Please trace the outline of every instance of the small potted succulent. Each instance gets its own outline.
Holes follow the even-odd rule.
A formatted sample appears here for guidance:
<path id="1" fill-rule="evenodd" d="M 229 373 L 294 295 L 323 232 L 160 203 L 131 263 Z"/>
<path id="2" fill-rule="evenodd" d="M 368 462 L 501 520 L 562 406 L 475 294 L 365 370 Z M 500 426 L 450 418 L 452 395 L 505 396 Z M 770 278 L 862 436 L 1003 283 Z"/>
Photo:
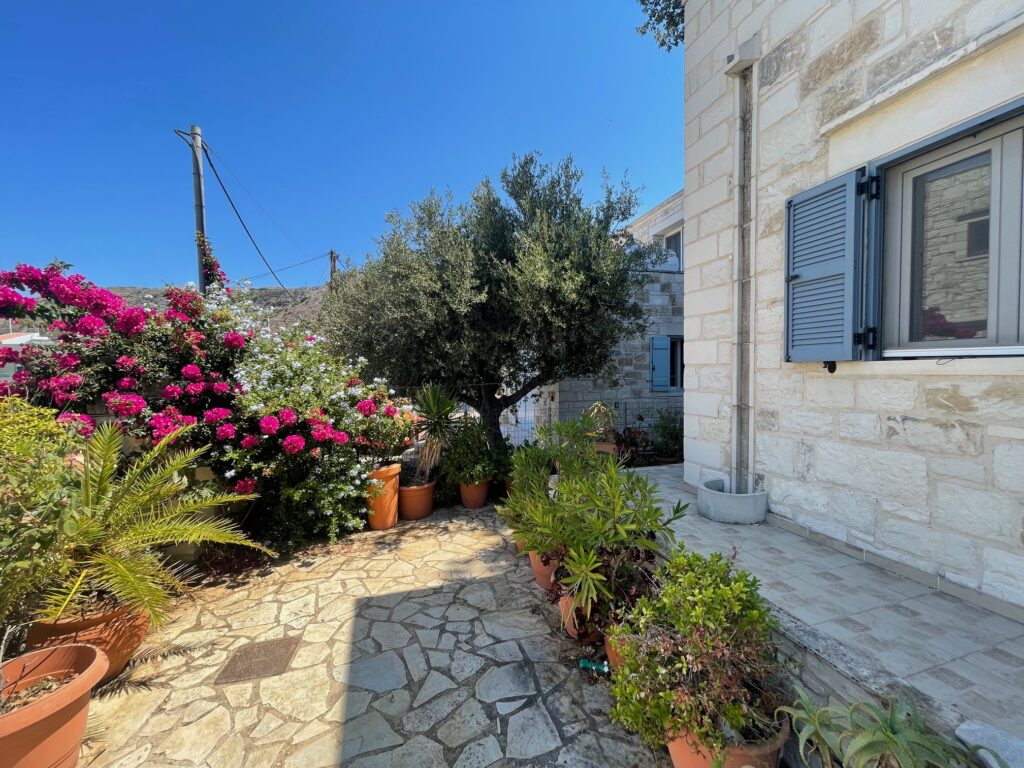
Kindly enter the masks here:
<path id="1" fill-rule="evenodd" d="M 680 551 L 658 571 L 659 589 L 655 594 L 643 598 L 609 631 L 622 664 L 613 671 L 611 719 L 639 734 L 652 746 L 667 745 L 676 768 L 704 766 L 776 768 L 781 748 L 789 734 L 789 720 L 776 714 L 783 699 L 783 669 L 771 639 L 775 624 L 766 601 L 758 593 L 756 578 L 735 569 L 732 561 L 719 554 L 708 556 Z"/>
<path id="2" fill-rule="evenodd" d="M 798 689 L 798 700 L 792 705 L 779 708 L 780 713 L 789 714 L 798 737 L 799 752 L 806 765 L 813 765 L 812 756 L 816 754 L 822 766 L 829 768 L 837 763 L 846 766 L 870 766 L 874 768 L 920 768 L 924 766 L 968 766 L 985 764 L 978 757 L 980 752 L 987 752 L 998 766 L 1009 768 L 1008 763 L 990 748 L 980 745 L 967 746 L 956 740 L 937 733 L 925 722 L 914 700 L 895 696 L 886 697 L 880 706 L 871 702 L 857 702 L 848 707 L 816 705 L 804 690 Z"/>
<path id="3" fill-rule="evenodd" d="M 453 481 L 459 484 L 460 497 L 463 507 L 470 509 L 482 508 L 486 503 L 489 483 L 493 473 L 490 457 L 490 448 L 486 430 L 477 419 L 465 418 L 454 431 L 445 459 L 445 469 Z"/>
<path id="4" fill-rule="evenodd" d="M 420 441 L 414 465 L 403 469 L 399 485 L 398 508 L 399 517 L 404 520 L 417 520 L 429 516 L 433 510 L 435 480 L 433 476 L 444 447 L 450 440 L 455 427 L 454 414 L 457 407 L 455 399 L 438 387 L 426 386 L 418 393 L 414 407 L 414 429 Z"/>

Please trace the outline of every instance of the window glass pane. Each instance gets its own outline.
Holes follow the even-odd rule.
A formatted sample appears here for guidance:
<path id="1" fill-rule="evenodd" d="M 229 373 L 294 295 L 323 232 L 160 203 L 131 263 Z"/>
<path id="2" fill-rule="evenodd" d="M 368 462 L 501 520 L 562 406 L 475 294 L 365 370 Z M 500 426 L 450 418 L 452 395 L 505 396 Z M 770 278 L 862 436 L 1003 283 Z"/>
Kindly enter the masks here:
<path id="1" fill-rule="evenodd" d="M 667 252 L 660 266 L 664 269 L 679 269 L 682 246 L 681 231 L 676 233 L 666 236 L 663 242 L 663 246 Z"/>
<path id="2" fill-rule="evenodd" d="M 988 333 L 989 297 L 989 255 L 991 180 L 991 156 L 987 152 L 918 176 L 913 183 L 913 206 L 910 341 L 987 338 Z"/>
<path id="3" fill-rule="evenodd" d="M 670 388 L 682 388 L 682 339 L 675 338 L 671 340 L 670 351 Z"/>

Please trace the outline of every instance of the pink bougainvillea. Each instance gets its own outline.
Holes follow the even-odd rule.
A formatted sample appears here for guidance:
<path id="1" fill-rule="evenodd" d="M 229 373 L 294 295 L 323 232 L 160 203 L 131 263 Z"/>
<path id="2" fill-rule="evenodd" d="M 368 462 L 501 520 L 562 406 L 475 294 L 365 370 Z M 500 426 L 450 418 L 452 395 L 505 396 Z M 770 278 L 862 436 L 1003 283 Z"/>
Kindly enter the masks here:
<path id="1" fill-rule="evenodd" d="M 398 410 L 393 403 L 388 403 L 385 407 L 383 412 L 385 416 L 389 417 L 393 417 L 397 415 Z"/>
<path id="2" fill-rule="evenodd" d="M 232 349 L 241 349 L 245 347 L 246 341 L 245 337 L 240 333 L 232 331 L 225 334 L 223 340 L 225 347 Z"/>
<path id="3" fill-rule="evenodd" d="M 356 405 L 357 410 L 364 416 L 371 416 L 375 414 L 377 410 L 377 405 L 372 400 L 366 399 L 358 402 Z"/>
<path id="4" fill-rule="evenodd" d="M 280 427 L 280 423 L 278 419 L 273 416 L 268 415 L 260 419 L 259 426 L 261 433 L 267 435 L 274 435 Z"/>
<path id="5" fill-rule="evenodd" d="M 181 375 L 186 379 L 193 381 L 201 381 L 203 378 L 203 374 L 200 368 L 194 364 L 187 364 L 181 368 Z"/>
<path id="6" fill-rule="evenodd" d="M 170 384 L 164 387 L 162 391 L 163 397 L 168 400 L 177 400 L 183 393 L 181 386 Z"/>
<path id="7" fill-rule="evenodd" d="M 114 329 L 118 332 L 126 336 L 133 336 L 142 332 L 145 328 L 147 318 L 147 314 L 144 309 L 136 307 L 126 307 L 118 316 L 114 324 Z"/>
<path id="8" fill-rule="evenodd" d="M 234 439 L 236 436 L 237 431 L 235 425 L 231 423 L 223 423 L 218 426 L 215 433 L 216 439 L 220 441 L 228 441 Z"/>
<path id="9" fill-rule="evenodd" d="M 290 425 L 295 424 L 297 420 L 297 416 L 293 409 L 285 407 L 279 410 L 277 417 L 281 425 Z"/>
<path id="10" fill-rule="evenodd" d="M 115 392 L 107 392 L 101 396 L 108 409 L 116 415 L 122 418 L 128 418 L 138 416 L 147 406 L 146 402 L 140 395 Z"/>
<path id="11" fill-rule="evenodd" d="M 305 441 L 300 435 L 289 435 L 282 443 L 282 447 L 286 454 L 296 454 L 302 451 L 305 446 Z"/>
<path id="12" fill-rule="evenodd" d="M 251 449 L 257 447 L 260 443 L 260 439 L 254 435 L 249 434 L 243 437 L 240 443 L 243 448 L 247 449 Z"/>
<path id="13" fill-rule="evenodd" d="M 232 412 L 229 408 L 218 407 L 207 410 L 203 415 L 203 419 L 206 424 L 215 424 L 224 421 L 232 416 Z"/>
<path id="14" fill-rule="evenodd" d="M 246 477 L 238 480 L 235 484 L 233 489 L 235 493 L 243 495 L 249 495 L 255 490 L 256 484 L 256 480 L 251 477 Z"/>
<path id="15" fill-rule="evenodd" d="M 58 422 L 70 427 L 78 434 L 84 437 L 91 435 L 95 430 L 95 420 L 86 414 L 73 413 L 69 412 L 61 414 L 57 418 Z"/>
<path id="16" fill-rule="evenodd" d="M 138 386 L 138 381 L 134 377 L 126 376 L 118 380 L 116 384 L 117 388 L 124 391 L 130 391 L 136 389 Z"/>

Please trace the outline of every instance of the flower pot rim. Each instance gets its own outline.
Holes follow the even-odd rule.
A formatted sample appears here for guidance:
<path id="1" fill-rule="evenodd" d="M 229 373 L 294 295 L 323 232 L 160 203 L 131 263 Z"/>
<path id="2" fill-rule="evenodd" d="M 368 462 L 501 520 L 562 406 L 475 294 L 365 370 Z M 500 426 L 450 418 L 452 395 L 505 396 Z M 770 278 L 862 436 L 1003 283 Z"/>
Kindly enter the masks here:
<path id="1" fill-rule="evenodd" d="M 0 669 L 9 669 L 15 665 L 51 654 L 63 653 L 68 655 L 67 667 L 72 666 L 71 661 L 85 655 L 88 660 L 84 669 L 58 688 L 25 705 L 0 715 L 0 737 L 14 733 L 58 712 L 88 692 L 102 679 L 108 668 L 108 661 L 105 653 L 92 645 L 81 643 L 76 643 L 43 648 L 25 653 L 1 664 Z"/>
<path id="2" fill-rule="evenodd" d="M 742 751 L 754 755 L 765 755 L 781 749 L 790 736 L 790 723 L 787 715 L 779 725 L 779 730 L 775 737 L 769 740 L 734 742 L 727 742 L 726 751 Z M 667 741 L 686 740 L 685 736 L 677 735 Z M 707 747 L 700 748 L 694 751 L 701 751 Z M 688 745 L 692 747 L 687 740 Z"/>
<path id="3" fill-rule="evenodd" d="M 461 481 L 459 482 L 460 486 L 465 486 L 471 488 L 478 488 L 487 484 L 491 482 L 491 478 L 487 478 L 479 482 L 474 483 L 470 483 Z"/>
<path id="4" fill-rule="evenodd" d="M 427 483 L 415 485 L 399 485 L 399 491 L 414 491 L 421 490 L 434 487 L 436 483 L 436 480 L 433 480 Z"/>
<path id="5" fill-rule="evenodd" d="M 71 617 L 63 617 L 57 620 L 37 619 L 31 623 L 64 629 L 79 626 L 86 628 L 99 623 L 108 623 L 129 615 L 142 616 L 145 612 L 127 605 L 122 605 L 114 609 L 96 612 L 89 612 L 83 616 Z"/>
<path id="6" fill-rule="evenodd" d="M 376 478 L 388 478 L 401 472 L 401 463 L 390 463 L 375 468 L 370 472 L 370 476 Z"/>

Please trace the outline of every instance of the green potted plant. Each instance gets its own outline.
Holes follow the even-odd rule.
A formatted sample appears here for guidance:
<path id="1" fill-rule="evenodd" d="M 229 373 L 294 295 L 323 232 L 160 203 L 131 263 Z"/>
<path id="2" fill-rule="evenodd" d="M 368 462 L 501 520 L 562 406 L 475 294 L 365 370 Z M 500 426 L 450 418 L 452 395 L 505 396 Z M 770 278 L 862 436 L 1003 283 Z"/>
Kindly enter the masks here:
<path id="1" fill-rule="evenodd" d="M 482 507 L 486 502 L 489 483 L 493 472 L 490 460 L 490 450 L 487 432 L 480 422 L 473 418 L 465 418 L 454 431 L 445 461 L 446 470 L 453 481 L 459 484 L 460 498 L 463 506 L 468 509 L 476 509 Z"/>
<path id="2" fill-rule="evenodd" d="M 756 579 L 744 572 L 735 570 L 732 561 L 717 553 L 709 557 L 679 550 L 658 572 L 659 589 L 654 595 L 642 598 L 609 632 L 622 661 L 613 674 L 611 719 L 640 734 L 649 745 L 667 745 L 675 767 L 709 766 L 775 768 L 782 745 L 788 736 L 788 721 L 775 715 L 782 700 L 782 669 L 771 638 L 775 624 L 766 601 L 760 596 Z"/>
<path id="3" fill-rule="evenodd" d="M 826 768 L 838 763 L 851 768 L 919 768 L 979 765 L 978 754 L 983 751 L 989 753 L 998 765 L 1009 768 L 1005 760 L 991 749 L 980 745 L 966 746 L 958 741 L 935 732 L 922 717 L 914 700 L 895 696 L 885 697 L 881 706 L 868 702 L 857 702 L 848 707 L 817 706 L 803 689 L 798 689 L 798 699 L 793 705 L 780 707 L 779 711 L 790 716 L 797 736 L 800 756 L 808 766 L 815 752 Z"/>
<path id="4" fill-rule="evenodd" d="M 601 454 L 588 471 L 560 476 L 557 493 L 553 498 L 562 520 L 562 538 L 564 553 L 555 571 L 551 599 L 559 598 L 564 625 L 570 636 L 583 638 L 600 636 L 642 597 L 649 595 L 656 589 L 655 567 L 660 551 L 675 545 L 672 525 L 685 514 L 686 506 L 677 502 L 669 513 L 663 512 L 655 483 L 635 471 L 623 468 L 615 457 Z M 615 650 L 605 645 L 610 661 L 616 662 Z"/>
<path id="5" fill-rule="evenodd" d="M 455 427 L 454 416 L 457 404 L 453 397 L 439 388 L 427 385 L 417 394 L 414 404 L 413 429 L 420 441 L 414 465 L 407 469 L 403 467 L 399 487 L 398 508 L 399 518 L 407 520 L 416 520 L 429 516 L 433 510 L 435 481 L 434 474 L 444 447 L 450 440 Z"/>
<path id="6" fill-rule="evenodd" d="M 180 543 L 210 543 L 242 545 L 273 553 L 245 537 L 231 521 L 206 514 L 212 509 L 255 498 L 251 495 L 219 492 L 189 486 L 185 474 L 206 451 L 207 447 L 175 450 L 174 445 L 191 427 L 180 428 L 125 465 L 123 457 L 126 436 L 116 425 L 104 424 L 86 441 L 81 464 L 73 468 L 70 489 L 53 549 L 57 561 L 48 579 L 40 619 L 31 624 L 25 641 L 28 649 L 85 642 L 105 652 L 110 664 L 104 681 L 118 674 L 141 643 L 151 624 L 160 624 L 173 595 L 188 588 L 182 572 L 159 556 L 158 547 Z"/>
<path id="7" fill-rule="evenodd" d="M 599 401 L 594 403 L 583 412 L 584 416 L 593 420 L 593 435 L 595 442 L 595 447 L 598 452 L 617 455 L 616 434 L 614 424 L 618 417 L 617 412 L 605 403 Z"/>
<path id="8" fill-rule="evenodd" d="M 680 413 L 659 409 L 654 427 L 653 445 L 656 455 L 656 463 L 661 464 L 677 463 L 681 460 L 683 453 L 683 432 Z"/>
<path id="9" fill-rule="evenodd" d="M 413 419 L 411 408 L 402 407 L 381 397 L 376 396 L 358 402 L 355 407 L 362 415 L 362 422 L 359 426 L 360 433 L 355 442 L 363 459 L 369 466 L 370 487 L 367 495 L 368 523 L 370 530 L 390 529 L 397 524 L 401 465 L 399 458 L 402 453 L 412 442 Z"/>
<path id="10" fill-rule="evenodd" d="M 0 715 L 0 752 L 6 765 L 41 765 L 71 768 L 77 760 L 87 718 L 91 690 L 106 673 L 108 665 L 104 653 L 91 646 L 80 644 L 30 652 L 5 661 L 7 648 L 19 646 L 23 628 L 32 615 L 40 593 L 61 566 L 62 551 L 57 546 L 70 497 L 73 457 L 80 447 L 79 441 L 55 420 L 55 411 L 32 406 L 18 397 L 0 398 L 0 504 L 5 508 L 0 518 Z"/>

